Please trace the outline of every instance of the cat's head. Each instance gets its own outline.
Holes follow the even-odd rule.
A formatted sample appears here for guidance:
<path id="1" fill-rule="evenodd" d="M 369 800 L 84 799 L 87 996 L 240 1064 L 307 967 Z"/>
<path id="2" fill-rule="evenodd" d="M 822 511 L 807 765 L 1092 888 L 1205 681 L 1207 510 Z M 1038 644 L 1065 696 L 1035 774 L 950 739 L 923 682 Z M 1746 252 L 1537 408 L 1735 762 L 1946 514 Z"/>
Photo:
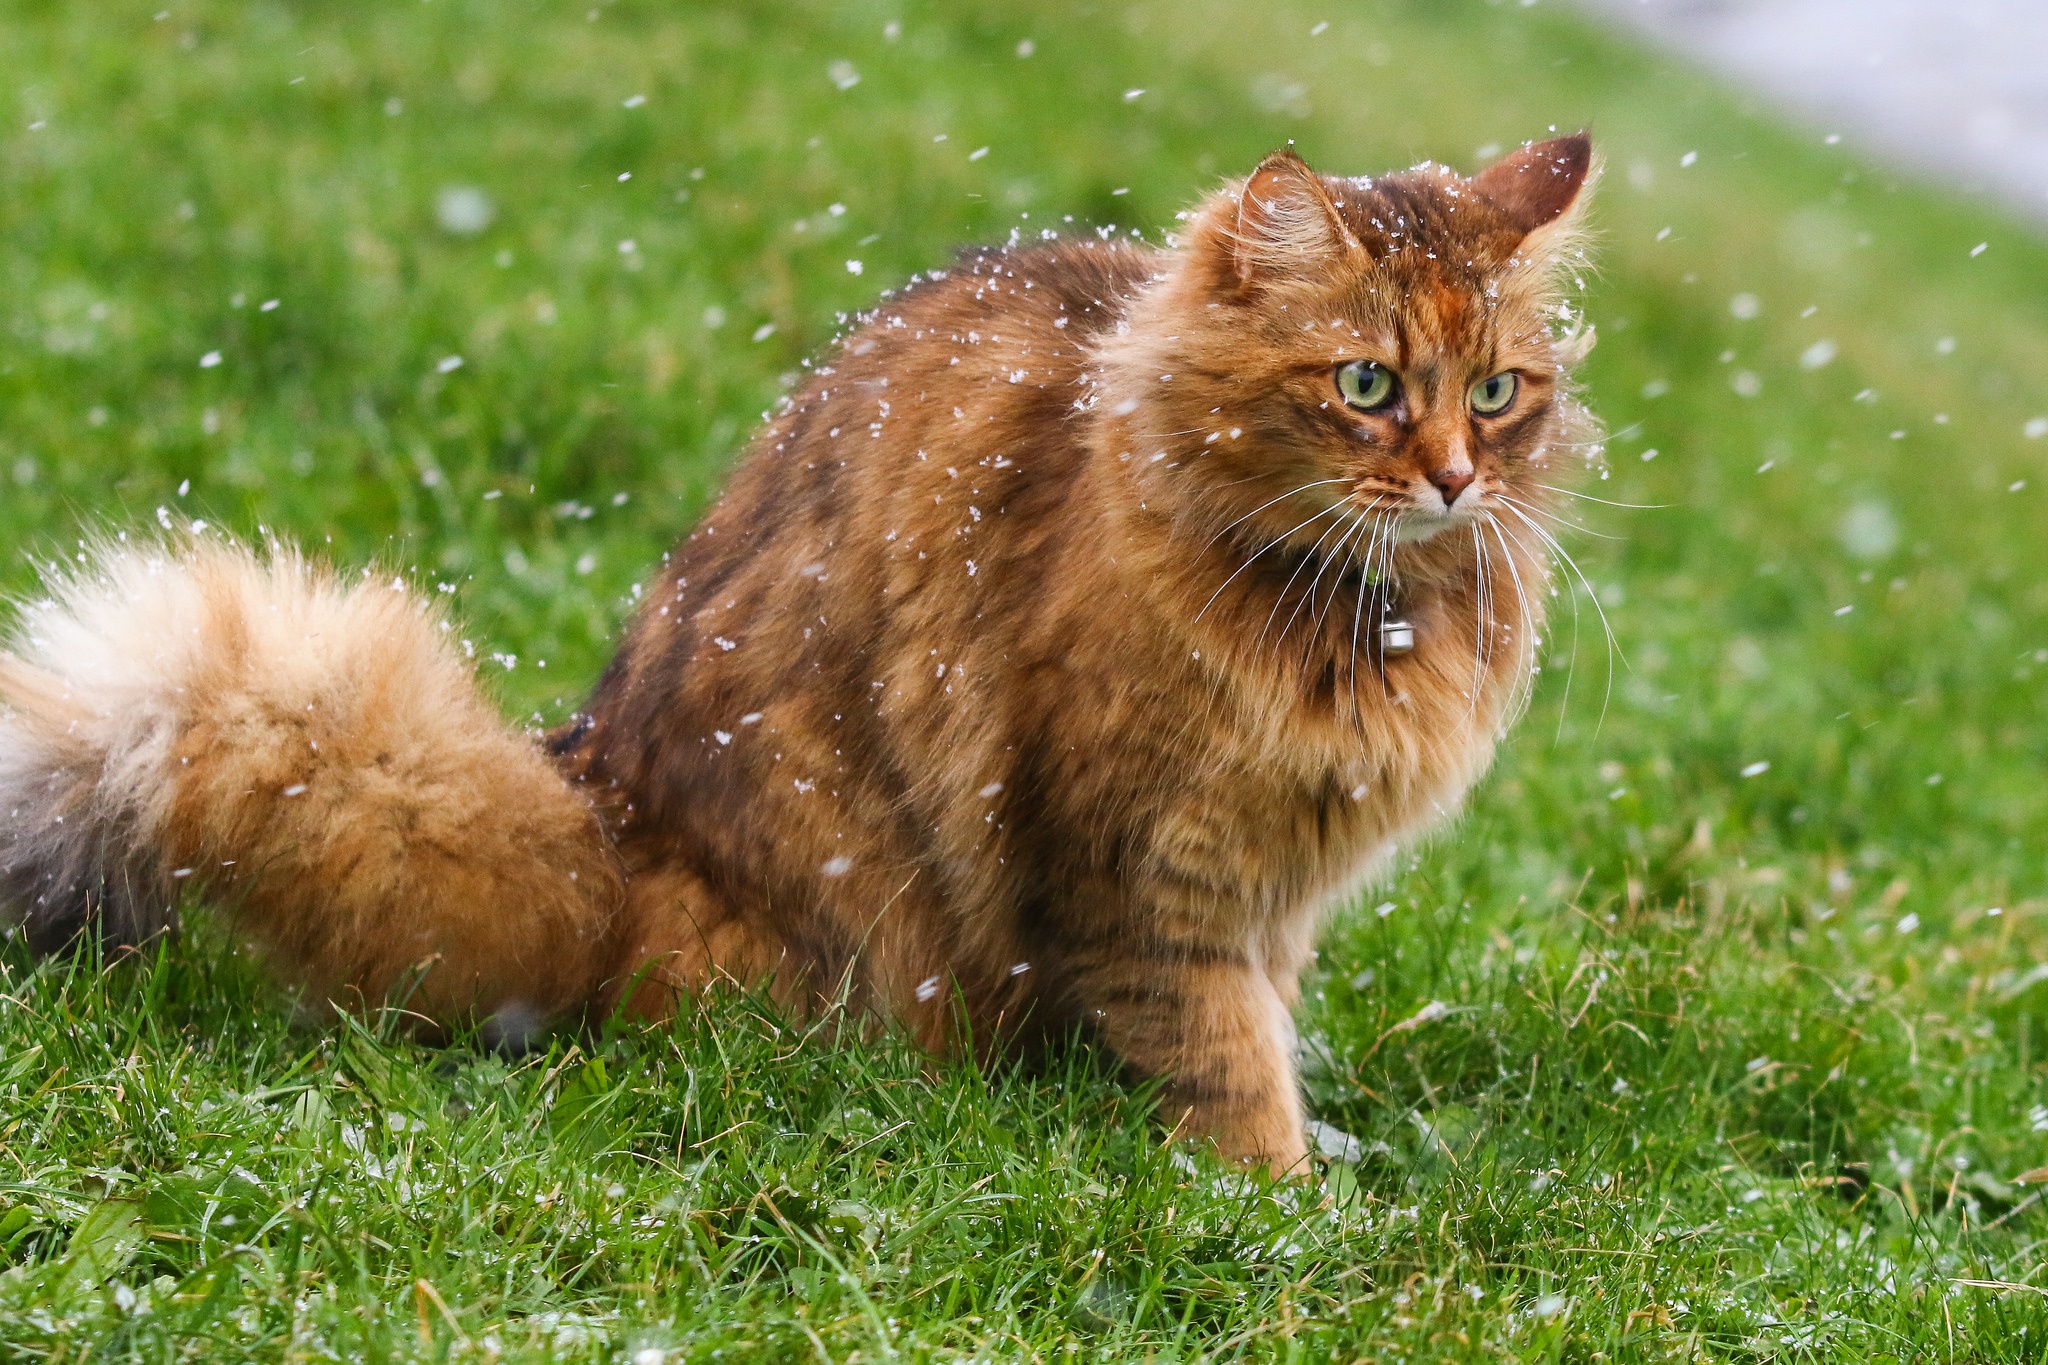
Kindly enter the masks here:
<path id="1" fill-rule="evenodd" d="M 1302 544 L 1372 520 L 1409 542 L 1494 516 L 1513 525 L 1512 505 L 1536 494 L 1566 430 L 1568 367 L 1590 346 L 1591 334 L 1563 315 L 1564 287 L 1583 266 L 1583 214 L 1596 167 L 1590 139 L 1579 134 L 1529 145 L 1469 179 L 1434 164 L 1375 178 L 1324 178 L 1287 150 L 1270 155 L 1247 179 L 1212 196 L 1194 215 L 1143 321 L 1120 378 L 1141 388 L 1144 425 L 1160 432 L 1166 460 L 1207 484 L 1238 490 L 1224 501 L 1238 509 L 1243 493 L 1278 499 L 1251 524 Z M 1290 532 L 1282 529 L 1320 509 L 1325 514 Z"/>

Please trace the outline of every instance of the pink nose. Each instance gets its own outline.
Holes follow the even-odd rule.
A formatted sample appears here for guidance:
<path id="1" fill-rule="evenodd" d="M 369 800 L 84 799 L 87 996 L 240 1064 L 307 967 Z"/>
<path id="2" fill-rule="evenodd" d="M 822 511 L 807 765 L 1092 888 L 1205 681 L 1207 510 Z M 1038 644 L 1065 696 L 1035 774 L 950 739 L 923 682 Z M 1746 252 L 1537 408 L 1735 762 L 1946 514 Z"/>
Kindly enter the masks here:
<path id="1" fill-rule="evenodd" d="M 1431 472 L 1429 477 L 1432 484 L 1439 490 L 1447 509 L 1455 504 L 1460 495 L 1474 480 L 1474 471 L 1467 467 L 1452 467 Z"/>

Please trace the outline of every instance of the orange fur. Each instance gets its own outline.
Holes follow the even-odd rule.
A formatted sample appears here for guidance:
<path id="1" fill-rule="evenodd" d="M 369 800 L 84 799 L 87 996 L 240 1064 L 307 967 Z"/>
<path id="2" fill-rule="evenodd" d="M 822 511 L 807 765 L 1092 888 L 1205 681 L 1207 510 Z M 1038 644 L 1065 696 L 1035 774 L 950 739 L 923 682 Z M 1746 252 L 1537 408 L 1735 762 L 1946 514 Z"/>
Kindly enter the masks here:
<path id="1" fill-rule="evenodd" d="M 616 866 L 593 815 L 529 742 L 508 731 L 421 600 L 388 579 L 345 586 L 286 551 L 262 560 L 238 548 L 197 539 L 174 548 L 111 549 L 90 575 L 60 585 L 54 603 L 29 617 L 0 666 L 0 810 L 10 806 L 0 879 L 44 942 L 68 937 L 90 909 L 114 910 L 106 929 L 119 941 L 135 942 L 167 924 L 180 891 L 200 885 L 232 910 L 234 927 L 313 1000 L 383 1001 L 396 990 L 416 1012 L 442 1019 L 476 1010 L 515 1032 L 584 1004 L 611 963 L 610 925 L 620 889 Z M 34 813 L 19 808 L 25 768 L 55 797 Z M 96 849 L 118 849 L 119 874 L 93 866 Z"/>
<path id="2" fill-rule="evenodd" d="M 1566 372 L 1591 335 L 1560 331 L 1560 277 L 1576 264 L 1591 149 L 1582 136 L 1534 145 L 1470 181 L 1432 166 L 1374 180 L 1324 179 L 1284 152 L 1201 205 L 1172 249 L 1084 241 L 970 254 L 879 306 L 775 413 L 719 501 L 663 570 L 584 713 L 549 740 L 567 785 L 494 719 L 413 599 L 378 583 L 344 590 L 284 554 L 266 564 L 211 546 L 103 561 L 107 583 L 66 585 L 0 672 L 0 891 L 59 931 L 99 901 L 119 924 L 141 925 L 180 865 L 203 868 L 271 959 L 318 994 L 388 990 L 414 960 L 438 954 L 415 1002 L 436 1019 L 517 999 L 546 1014 L 593 1002 L 658 1016 L 720 977 L 768 985 L 797 1010 L 843 995 L 935 1047 L 1017 1045 L 1080 1026 L 1166 1088 L 1169 1122 L 1237 1157 L 1287 1169 L 1305 1158 L 1290 1017 L 1319 916 L 1457 808 L 1527 689 L 1541 628 L 1547 565 L 1536 520 L 1578 419 Z M 1367 360 L 1398 376 L 1397 400 L 1367 411 L 1343 401 L 1338 367 Z M 1516 397 L 1496 415 L 1472 407 L 1474 384 L 1511 373 Z M 1417 627 L 1413 653 L 1384 652 L 1378 623 L 1397 612 Z"/>

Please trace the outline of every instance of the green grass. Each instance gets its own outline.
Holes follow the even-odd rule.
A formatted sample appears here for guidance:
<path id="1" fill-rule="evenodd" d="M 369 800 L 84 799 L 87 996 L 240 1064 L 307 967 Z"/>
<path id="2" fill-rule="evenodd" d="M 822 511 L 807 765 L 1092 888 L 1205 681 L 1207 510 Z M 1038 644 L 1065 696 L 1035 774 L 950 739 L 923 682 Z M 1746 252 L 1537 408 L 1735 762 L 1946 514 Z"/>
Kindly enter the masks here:
<path id="1" fill-rule="evenodd" d="M 1613 672 L 1584 590 L 1529 715 L 1463 821 L 1330 930 L 1305 1020 L 1315 1112 L 1363 1143 L 1318 1186 L 1263 1187 L 1163 1150 L 1143 1101 L 1074 1052 L 1040 1075 L 983 1074 L 848 1031 L 801 1031 L 736 995 L 664 1030 L 614 1030 L 517 1060 L 393 1041 L 378 1023 L 298 1026 L 221 942 L 197 932 L 142 961 L 37 964 L 9 946 L 0 973 L 0 1360 L 995 1359 L 2041 1360 L 2048 1214 L 2013 1177 L 2048 1161 L 2048 1083 L 2039 1053 L 2048 949 L 2047 448 L 2022 430 L 2048 403 L 2048 244 L 1981 205 L 1905 183 L 1547 5 L 1140 0 L 1133 6 L 548 3 L 532 0 L 263 4 L 5 2 L 0 20 L 0 580 L 14 591 L 92 530 L 195 518 L 277 532 L 446 585 L 513 717 L 559 718 L 593 681 L 641 578 L 702 506 L 754 419 L 851 311 L 960 244 L 1048 226 L 1158 231 L 1199 191 L 1290 137 L 1322 167 L 1359 173 L 1591 123 L 1608 156 L 1589 392 L 1616 435 L 1587 491 L 1652 511 L 1588 505 L 1578 554 L 1621 644 Z M 488 196 L 492 221 L 468 236 L 439 225 L 436 196 L 465 185 Z"/>

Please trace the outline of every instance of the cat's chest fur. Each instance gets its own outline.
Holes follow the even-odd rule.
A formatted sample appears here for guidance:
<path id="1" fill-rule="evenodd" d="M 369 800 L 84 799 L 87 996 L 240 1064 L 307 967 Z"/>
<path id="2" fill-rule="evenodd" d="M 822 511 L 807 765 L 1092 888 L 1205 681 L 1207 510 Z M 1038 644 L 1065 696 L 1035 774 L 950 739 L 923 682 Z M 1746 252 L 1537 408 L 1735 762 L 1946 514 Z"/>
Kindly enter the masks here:
<path id="1" fill-rule="evenodd" d="M 1399 606 L 1418 634 L 1413 650 L 1391 658 L 1356 636 L 1377 626 L 1377 608 L 1368 601 L 1360 627 L 1334 608 L 1276 644 L 1250 632 L 1256 612 L 1208 631 L 1187 629 L 1187 669 L 1180 696 L 1207 694 L 1212 709 L 1176 763 L 1154 771 L 1180 788 L 1175 810 L 1160 828 L 1161 848 L 1182 866 L 1211 868 L 1221 913 L 1261 918 L 1312 913 L 1380 870 L 1400 845 L 1447 819 L 1492 758 L 1503 711 L 1514 689 L 1511 651 L 1475 661 L 1471 595 L 1461 583 L 1415 589 Z"/>

